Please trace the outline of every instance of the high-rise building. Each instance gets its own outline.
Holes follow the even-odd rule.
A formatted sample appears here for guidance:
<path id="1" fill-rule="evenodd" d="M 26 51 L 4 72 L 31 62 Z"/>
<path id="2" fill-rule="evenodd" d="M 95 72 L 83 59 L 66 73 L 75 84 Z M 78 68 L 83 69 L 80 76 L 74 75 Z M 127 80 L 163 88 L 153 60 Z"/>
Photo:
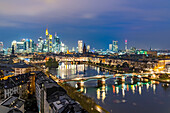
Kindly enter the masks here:
<path id="1" fill-rule="evenodd" d="M 14 54 L 15 52 L 14 45 L 12 45 L 12 53 L 10 54 Z"/>
<path id="2" fill-rule="evenodd" d="M 14 51 L 17 49 L 17 41 L 15 39 L 13 42 L 12 40 L 11 47 L 13 47 Z"/>
<path id="3" fill-rule="evenodd" d="M 59 52 L 60 48 L 60 44 L 61 46 L 60 40 L 56 33 L 55 32 L 54 42 L 54 46 L 53 49 L 54 47 L 54 52 L 57 53 L 58 52 L 59 54 L 60 50 Z"/>
<path id="4" fill-rule="evenodd" d="M 127 40 L 125 40 L 125 49 L 127 52 Z"/>
<path id="5" fill-rule="evenodd" d="M 49 35 L 49 43 L 48 48 L 48 52 L 52 52 L 52 48 L 53 50 L 52 45 L 53 47 L 52 39 L 52 35 Z"/>
<path id="6" fill-rule="evenodd" d="M 118 52 L 118 41 L 114 41 L 113 39 L 113 50 L 114 52 Z"/>
<path id="7" fill-rule="evenodd" d="M 3 50 L 3 42 L 0 42 L 0 52 L 4 51 Z"/>
<path id="8" fill-rule="evenodd" d="M 15 40 L 13 41 L 12 42 L 11 47 L 13 47 L 14 51 L 18 53 L 21 53 L 25 51 L 25 44 L 24 46 L 25 42 L 21 41 L 22 42 L 18 42 Z"/>
<path id="9" fill-rule="evenodd" d="M 61 42 L 61 48 L 60 52 L 66 52 L 67 51 L 64 43 Z"/>
<path id="10" fill-rule="evenodd" d="M 16 52 L 20 53 L 24 52 L 24 42 L 17 42 L 17 47 Z"/>
<path id="11" fill-rule="evenodd" d="M 38 39 L 38 52 L 43 52 L 44 42 L 43 38 L 41 37 L 39 38 Z"/>
<path id="12" fill-rule="evenodd" d="M 72 48 L 72 52 L 75 52 L 75 48 L 73 46 Z"/>
<path id="13" fill-rule="evenodd" d="M 83 41 L 82 40 L 78 40 L 78 53 L 83 53 Z"/>
<path id="14" fill-rule="evenodd" d="M 53 52 L 53 47 L 52 36 L 53 35 L 49 34 L 47 27 L 46 29 L 46 39 L 44 48 L 44 52 Z"/>
<path id="15" fill-rule="evenodd" d="M 87 52 L 91 51 L 90 50 L 90 45 L 87 45 Z"/>
<path id="16" fill-rule="evenodd" d="M 109 44 L 109 50 L 113 51 L 112 50 L 113 45 L 111 44 Z"/>
<path id="17" fill-rule="evenodd" d="M 46 30 L 46 39 L 44 49 L 45 52 L 49 52 L 49 35 L 47 27 Z"/>
<path id="18" fill-rule="evenodd" d="M 31 53 L 34 52 L 34 41 L 31 39 L 26 39 L 25 43 L 24 41 L 24 46 L 25 52 Z"/>

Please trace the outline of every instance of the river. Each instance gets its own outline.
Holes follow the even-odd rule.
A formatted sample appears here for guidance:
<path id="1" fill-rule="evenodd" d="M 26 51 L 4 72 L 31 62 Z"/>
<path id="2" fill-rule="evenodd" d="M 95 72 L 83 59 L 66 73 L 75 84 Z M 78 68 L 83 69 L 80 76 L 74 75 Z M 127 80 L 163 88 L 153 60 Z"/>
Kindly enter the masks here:
<path id="1" fill-rule="evenodd" d="M 95 100 L 98 104 L 110 112 L 117 113 L 170 113 L 170 88 L 169 84 L 162 83 L 154 81 L 142 82 L 137 82 L 136 84 L 132 83 L 132 79 L 130 78 L 126 79 L 126 83 L 117 84 L 115 76 L 106 80 L 106 84 L 102 86 L 99 87 L 97 84 L 97 80 L 90 80 L 85 82 L 83 87 L 77 90 L 84 92 L 84 96 L 85 95 L 89 96 Z M 107 70 L 102 70 L 101 68 L 82 64 L 78 65 L 67 65 L 61 64 L 57 70 L 52 70 L 50 71 L 58 77 L 64 79 L 68 79 L 78 77 L 88 77 L 92 76 L 109 74 Z M 77 87 L 77 86 L 76 82 L 70 82 L 68 83 L 72 86 Z"/>

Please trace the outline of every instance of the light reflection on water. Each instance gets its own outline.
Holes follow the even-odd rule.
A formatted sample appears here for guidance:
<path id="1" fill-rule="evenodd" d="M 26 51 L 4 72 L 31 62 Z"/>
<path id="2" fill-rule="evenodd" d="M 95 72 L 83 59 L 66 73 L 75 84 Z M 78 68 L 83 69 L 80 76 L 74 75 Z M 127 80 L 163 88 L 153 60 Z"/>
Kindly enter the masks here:
<path id="1" fill-rule="evenodd" d="M 107 80 L 106 79 L 106 84 L 99 87 L 98 88 L 97 81 L 97 80 L 88 81 L 84 83 L 86 85 L 78 90 L 82 92 L 86 95 L 91 97 L 95 99 L 96 103 L 97 103 L 106 109 L 110 112 L 119 113 L 170 113 L 170 106 L 169 108 L 170 102 L 170 88 L 168 84 L 160 83 L 155 81 L 141 82 L 139 81 L 135 83 L 133 83 L 132 79 L 127 79 L 126 78 L 125 83 L 121 83 L 119 84 L 115 82 L 115 78 L 111 78 Z M 95 67 L 84 65 L 74 65 L 66 67 L 57 69 L 52 72 L 64 79 L 73 78 L 80 76 L 92 76 L 99 75 L 108 74 L 107 72 L 101 71 L 101 69 L 97 67 Z M 71 86 L 76 86 L 76 82 L 70 82 Z"/>

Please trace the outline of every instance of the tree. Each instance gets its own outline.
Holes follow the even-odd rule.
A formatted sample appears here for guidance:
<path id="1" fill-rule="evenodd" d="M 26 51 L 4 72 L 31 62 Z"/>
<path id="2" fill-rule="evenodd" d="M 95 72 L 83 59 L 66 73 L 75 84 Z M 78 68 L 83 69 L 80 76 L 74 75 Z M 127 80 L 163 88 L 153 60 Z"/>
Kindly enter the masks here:
<path id="1" fill-rule="evenodd" d="M 116 67 L 118 69 L 121 67 L 120 64 L 117 64 Z"/>
<path id="2" fill-rule="evenodd" d="M 102 60 L 100 60 L 100 66 L 102 64 Z"/>
<path id="3" fill-rule="evenodd" d="M 58 64 L 58 60 L 57 62 L 55 58 L 54 59 L 50 58 L 48 59 L 50 60 L 46 61 L 45 65 L 47 66 L 45 67 L 54 68 L 58 68 L 59 62 Z"/>
<path id="4" fill-rule="evenodd" d="M 109 66 L 111 66 L 111 64 L 112 60 L 109 60 Z"/>
<path id="5" fill-rule="evenodd" d="M 123 68 L 129 68 L 129 64 L 126 62 L 125 61 L 122 65 Z"/>
<path id="6" fill-rule="evenodd" d="M 92 60 L 88 59 L 88 63 L 91 63 L 91 61 Z"/>

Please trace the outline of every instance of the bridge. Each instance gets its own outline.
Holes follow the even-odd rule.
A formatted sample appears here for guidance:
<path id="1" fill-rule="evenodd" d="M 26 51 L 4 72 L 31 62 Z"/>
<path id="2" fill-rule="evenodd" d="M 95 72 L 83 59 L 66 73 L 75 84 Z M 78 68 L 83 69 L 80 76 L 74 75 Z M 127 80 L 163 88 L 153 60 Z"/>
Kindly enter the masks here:
<path id="1" fill-rule="evenodd" d="M 105 83 L 105 79 L 108 78 L 110 78 L 114 76 L 112 75 L 107 76 L 105 75 L 95 75 L 97 76 L 87 77 L 75 77 L 77 78 L 63 80 L 63 82 L 76 81 L 79 83 L 77 84 L 81 87 L 84 86 L 84 81 L 93 80 L 98 80 L 98 85 L 104 85 Z"/>
<path id="2" fill-rule="evenodd" d="M 138 77 L 139 78 L 144 78 L 148 77 L 149 74 L 141 74 L 143 73 L 139 74 L 135 73 L 132 73 L 128 74 L 121 74 L 107 75 L 99 75 L 87 77 L 78 77 L 70 79 L 63 79 L 65 80 L 60 79 L 60 81 L 65 82 L 76 81 L 79 88 L 80 87 L 84 87 L 84 82 L 92 80 L 97 80 L 98 87 L 99 86 L 105 85 L 105 81 L 110 78 L 119 78 L 119 80 L 122 80 L 120 81 L 125 82 L 126 77 L 130 77 L 129 76 L 133 78 L 134 78 L 134 76 Z"/>

